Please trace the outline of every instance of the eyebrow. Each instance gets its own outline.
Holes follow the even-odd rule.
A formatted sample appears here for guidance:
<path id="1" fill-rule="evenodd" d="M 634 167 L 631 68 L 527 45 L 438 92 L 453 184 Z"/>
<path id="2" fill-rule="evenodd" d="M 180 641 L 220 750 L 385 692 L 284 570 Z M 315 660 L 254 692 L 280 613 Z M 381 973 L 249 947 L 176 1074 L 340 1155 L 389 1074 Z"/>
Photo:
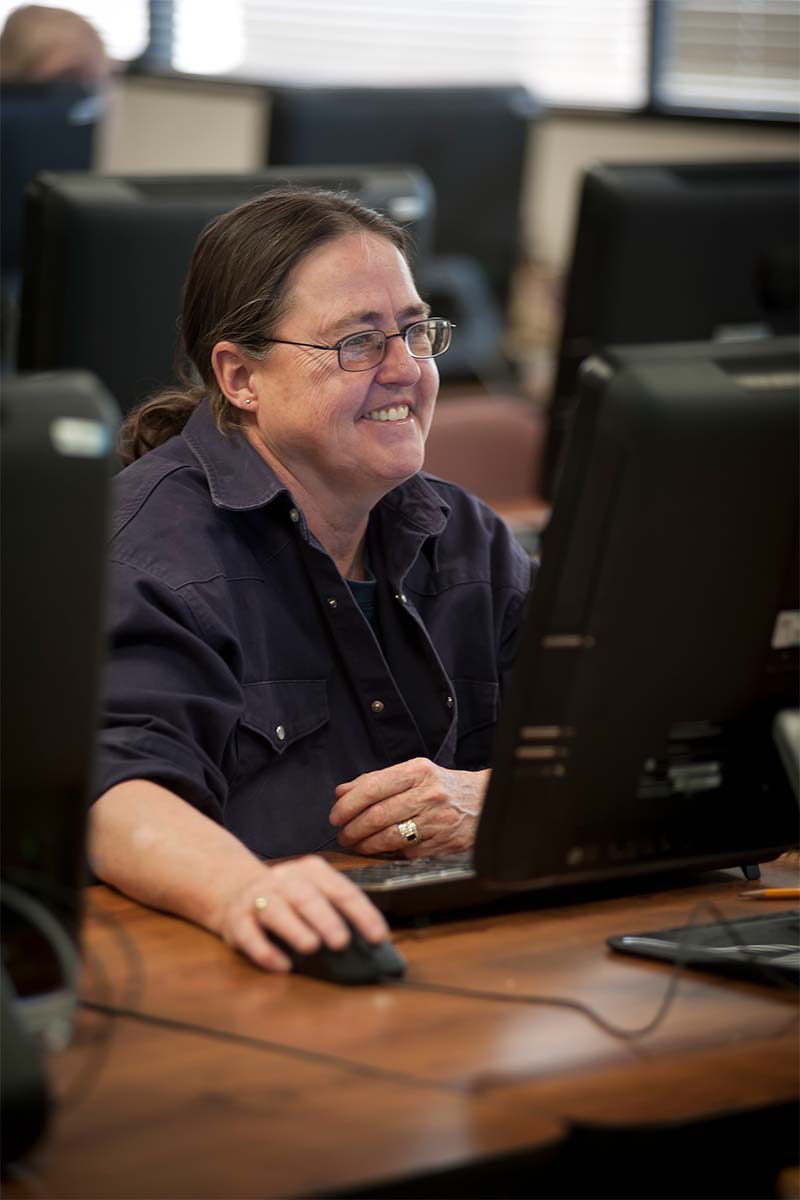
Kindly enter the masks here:
<path id="1" fill-rule="evenodd" d="M 383 314 L 375 311 L 355 311 L 344 316 L 325 329 L 321 336 L 330 340 L 335 340 L 340 336 L 345 336 L 346 331 L 353 325 L 364 325 L 370 328 L 378 328 L 377 322 L 381 320 Z M 430 306 L 423 302 L 417 304 L 409 305 L 398 314 L 400 327 L 416 319 L 423 319 L 430 315 Z"/>

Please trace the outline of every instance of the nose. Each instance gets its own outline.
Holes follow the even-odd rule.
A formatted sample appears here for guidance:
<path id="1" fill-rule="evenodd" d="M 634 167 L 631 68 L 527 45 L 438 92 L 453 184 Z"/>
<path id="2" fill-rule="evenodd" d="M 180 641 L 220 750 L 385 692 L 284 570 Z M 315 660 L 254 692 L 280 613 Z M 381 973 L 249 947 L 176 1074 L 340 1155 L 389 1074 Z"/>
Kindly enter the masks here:
<path id="1" fill-rule="evenodd" d="M 376 381 L 386 385 L 393 385 L 409 386 L 415 384 L 421 376 L 421 370 L 420 361 L 409 355 L 403 336 L 391 336 L 387 339 L 384 359 L 379 365 L 376 372 Z"/>

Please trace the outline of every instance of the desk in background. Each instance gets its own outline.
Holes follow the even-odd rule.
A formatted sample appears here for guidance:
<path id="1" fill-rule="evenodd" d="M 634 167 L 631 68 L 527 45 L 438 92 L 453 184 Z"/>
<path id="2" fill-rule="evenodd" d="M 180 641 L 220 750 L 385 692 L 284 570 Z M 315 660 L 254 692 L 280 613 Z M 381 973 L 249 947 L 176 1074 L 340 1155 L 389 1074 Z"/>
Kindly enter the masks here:
<path id="1" fill-rule="evenodd" d="M 727 870 L 666 891 L 589 900 L 564 907 L 541 906 L 397 931 L 411 986 L 344 988 L 304 978 L 264 975 L 203 930 L 146 909 L 104 888 L 89 889 L 84 997 L 129 1012 L 112 1018 L 82 1008 L 73 1045 L 51 1063 L 54 1091 L 71 1095 L 28 1164 L 43 1194 L 56 1198 L 257 1197 L 307 1195 L 704 1195 L 701 1162 L 681 1193 L 662 1190 L 682 1167 L 674 1156 L 651 1162 L 653 1135 L 688 1129 L 716 1129 L 728 1155 L 717 1171 L 745 1181 L 760 1157 L 767 1180 L 791 1164 L 791 1107 L 799 1097 L 796 993 L 690 970 L 682 973 L 670 1012 L 651 1036 L 630 1042 L 612 1036 L 578 1010 L 513 1001 L 524 993 L 579 1000 L 608 1021 L 627 1028 L 645 1024 L 656 1013 L 672 975 L 669 965 L 617 956 L 604 945 L 608 935 L 687 923 L 699 899 L 710 900 L 729 918 L 755 914 L 740 873 Z M 641 1159 L 614 1179 L 582 1158 L 604 1133 L 618 1157 L 638 1145 Z M 416 989 L 422 983 L 504 992 L 508 1003 Z M 784 861 L 764 867 L 765 883 L 794 883 L 795 869 Z M 7 1197 L 33 1194 L 22 1182 L 11 1182 Z"/>

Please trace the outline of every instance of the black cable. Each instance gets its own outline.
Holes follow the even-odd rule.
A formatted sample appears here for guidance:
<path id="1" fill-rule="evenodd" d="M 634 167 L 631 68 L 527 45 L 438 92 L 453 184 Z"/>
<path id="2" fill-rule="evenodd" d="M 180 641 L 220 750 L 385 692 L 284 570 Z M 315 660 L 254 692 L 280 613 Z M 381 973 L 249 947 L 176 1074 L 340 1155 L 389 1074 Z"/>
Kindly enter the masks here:
<path id="1" fill-rule="evenodd" d="M 586 1003 L 569 998 L 530 994 L 495 992 L 491 990 L 463 988 L 453 985 L 408 981 L 403 979 L 391 981 L 394 986 L 415 990 L 496 1002 L 562 1007 L 584 1015 L 606 1033 L 623 1040 L 634 1041 L 653 1034 L 666 1017 L 674 1001 L 681 978 L 692 961 L 692 948 L 687 935 L 697 923 L 697 917 L 707 909 L 717 923 L 722 924 L 732 941 L 756 966 L 767 982 L 776 983 L 794 994 L 796 990 L 793 984 L 777 971 L 771 969 L 768 962 L 748 950 L 747 945 L 740 937 L 735 927 L 710 900 L 702 900 L 694 907 L 687 923 L 678 933 L 678 950 L 665 992 L 654 1015 L 641 1026 L 629 1028 L 612 1023 Z M 789 1029 L 798 1020 L 799 1012 L 779 1032 Z"/>
<path id="2" fill-rule="evenodd" d="M 404 1072 L 357 1062 L 351 1059 L 325 1052 L 290 1046 L 258 1037 L 178 1019 L 83 999 L 79 999 L 78 1004 L 80 1008 L 114 1017 L 136 1021 L 174 1031 L 202 1036 L 321 1065 L 334 1067 L 372 1078 L 388 1079 L 440 1091 L 466 1093 L 470 1089 L 463 1083 L 433 1080 Z"/>

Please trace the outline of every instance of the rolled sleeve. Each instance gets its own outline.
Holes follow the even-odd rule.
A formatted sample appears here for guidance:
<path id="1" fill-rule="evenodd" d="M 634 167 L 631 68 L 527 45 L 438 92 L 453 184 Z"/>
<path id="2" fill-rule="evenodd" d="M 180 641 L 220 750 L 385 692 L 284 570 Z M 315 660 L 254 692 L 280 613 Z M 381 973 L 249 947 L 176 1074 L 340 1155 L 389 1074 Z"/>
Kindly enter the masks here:
<path id="1" fill-rule="evenodd" d="M 192 588 L 173 589 L 158 579 L 125 563 L 110 563 L 108 650 L 94 780 L 95 798 L 117 783 L 140 777 L 165 786 L 215 820 L 221 822 L 228 789 L 225 762 L 242 707 L 241 685 L 214 644 Z"/>

